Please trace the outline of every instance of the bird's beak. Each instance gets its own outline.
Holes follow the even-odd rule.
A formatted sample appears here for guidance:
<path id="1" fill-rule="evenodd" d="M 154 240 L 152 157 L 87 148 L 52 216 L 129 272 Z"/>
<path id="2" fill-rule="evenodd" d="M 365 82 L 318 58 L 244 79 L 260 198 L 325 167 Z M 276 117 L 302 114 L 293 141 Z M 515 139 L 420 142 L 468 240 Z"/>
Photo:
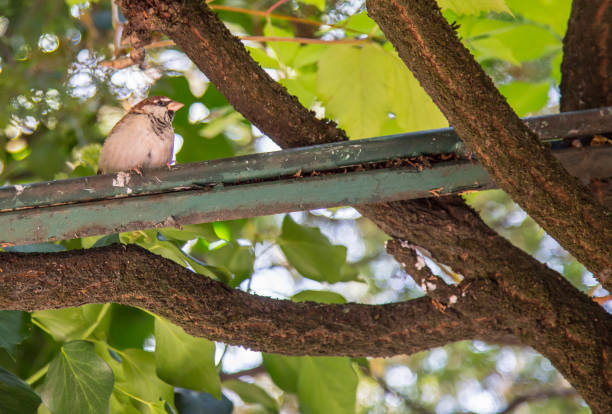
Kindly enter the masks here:
<path id="1" fill-rule="evenodd" d="M 167 108 L 172 111 L 175 112 L 180 109 L 185 105 L 179 102 L 173 101 L 167 105 Z"/>

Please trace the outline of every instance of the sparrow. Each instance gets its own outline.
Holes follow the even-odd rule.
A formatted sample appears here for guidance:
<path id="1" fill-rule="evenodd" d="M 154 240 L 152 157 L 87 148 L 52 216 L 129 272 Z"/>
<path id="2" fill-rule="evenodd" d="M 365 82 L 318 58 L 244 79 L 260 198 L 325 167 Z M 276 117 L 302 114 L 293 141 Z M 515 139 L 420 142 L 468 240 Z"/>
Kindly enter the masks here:
<path id="1" fill-rule="evenodd" d="M 174 137 L 172 122 L 175 112 L 185 105 L 163 96 L 155 96 L 144 99 L 130 109 L 117 123 L 108 134 L 101 151 L 98 164 L 98 174 L 132 170 L 140 174 L 142 168 L 151 168 L 169 166 L 172 158 Z"/>

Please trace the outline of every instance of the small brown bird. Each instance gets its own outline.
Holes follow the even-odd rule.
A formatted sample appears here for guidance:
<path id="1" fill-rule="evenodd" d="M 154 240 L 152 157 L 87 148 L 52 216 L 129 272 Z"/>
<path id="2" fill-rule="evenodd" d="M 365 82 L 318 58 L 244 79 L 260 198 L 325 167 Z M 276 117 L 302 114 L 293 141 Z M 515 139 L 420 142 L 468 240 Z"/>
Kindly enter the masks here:
<path id="1" fill-rule="evenodd" d="M 185 105 L 163 96 L 154 96 L 143 100 L 131 108 L 127 114 L 121 118 L 108 134 L 101 151 L 98 166 L 98 174 L 132 170 L 140 173 L 140 168 L 155 168 L 170 164 L 172 158 L 174 137 L 172 122 L 175 112 Z"/>

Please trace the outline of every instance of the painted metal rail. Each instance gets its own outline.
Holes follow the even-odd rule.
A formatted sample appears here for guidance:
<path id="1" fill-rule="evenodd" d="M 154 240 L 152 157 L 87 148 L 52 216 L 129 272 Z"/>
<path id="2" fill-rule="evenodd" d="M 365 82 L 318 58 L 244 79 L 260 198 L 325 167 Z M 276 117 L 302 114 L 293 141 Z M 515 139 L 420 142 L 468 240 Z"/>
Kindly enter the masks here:
<path id="1" fill-rule="evenodd" d="M 459 160 L 435 163 L 428 168 L 377 164 L 375 169 L 367 168 L 371 164 L 426 155 L 454 153 L 462 155 L 466 150 L 454 131 L 449 128 L 436 130 L 351 141 L 181 165 L 166 169 L 145 171 L 143 176 L 127 172 L 74 179 L 0 187 L 0 244 L 4 246 L 65 239 L 140 229 L 173 226 L 333 206 L 350 205 L 433 196 L 494 187 L 483 168 L 472 160 Z M 545 141 L 607 133 L 612 133 L 612 107 L 524 119 L 526 124 Z M 561 150 L 554 152 L 572 173 L 585 179 L 612 176 L 612 147 Z M 366 168 L 350 168 L 360 165 Z"/>

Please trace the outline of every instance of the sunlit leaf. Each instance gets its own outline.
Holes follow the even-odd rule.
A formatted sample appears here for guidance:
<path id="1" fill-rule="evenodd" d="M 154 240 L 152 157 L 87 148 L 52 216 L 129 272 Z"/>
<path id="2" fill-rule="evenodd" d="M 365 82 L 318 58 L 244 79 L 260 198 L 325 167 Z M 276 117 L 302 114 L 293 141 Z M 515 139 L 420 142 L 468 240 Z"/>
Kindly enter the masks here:
<path id="1" fill-rule="evenodd" d="M 519 15 L 536 22 L 549 25 L 559 36 L 564 36 L 570 15 L 572 0 L 504 0 L 515 15 Z"/>
<path id="2" fill-rule="evenodd" d="M 101 319 L 107 315 L 108 306 L 100 304 L 90 304 L 75 308 L 69 308 L 38 311 L 32 313 L 32 319 L 51 335 L 57 342 L 64 342 L 79 339 L 86 339 L 87 333 L 93 333 L 95 326 L 101 322 Z"/>
<path id="3" fill-rule="evenodd" d="M 401 61 L 393 52 L 384 50 L 376 44 L 367 44 L 359 47 L 344 45 L 332 45 L 322 55 L 319 64 L 317 87 L 318 94 L 326 109 L 326 116 L 337 119 L 340 127 L 344 128 L 352 139 L 376 136 L 380 134 L 386 122 L 391 116 L 397 118 L 397 123 L 403 132 L 436 128 L 446 125 L 444 118 L 428 96 Z"/>
<path id="4" fill-rule="evenodd" d="M 319 10 L 324 10 L 325 8 L 325 0 L 298 0 L 300 3 L 309 4 L 316 6 Z"/>
<path id="5" fill-rule="evenodd" d="M 545 106 L 548 100 L 548 93 L 551 85 L 547 82 L 533 83 L 517 82 L 513 82 L 499 87 L 500 92 L 505 96 L 508 102 L 520 117 L 536 112 Z"/>
<path id="6" fill-rule="evenodd" d="M 299 43 L 294 42 L 276 41 L 268 41 L 267 43 L 277 55 L 279 61 L 285 65 L 291 66 L 294 59 L 300 47 Z M 269 37 L 292 38 L 294 34 L 271 23 L 267 23 L 264 28 L 264 36 Z"/>
<path id="7" fill-rule="evenodd" d="M 507 5 L 505 0 L 438 0 L 439 6 L 443 9 L 450 9 L 459 14 L 479 14 L 482 12 L 506 12 L 511 14 L 511 12 Z"/>

